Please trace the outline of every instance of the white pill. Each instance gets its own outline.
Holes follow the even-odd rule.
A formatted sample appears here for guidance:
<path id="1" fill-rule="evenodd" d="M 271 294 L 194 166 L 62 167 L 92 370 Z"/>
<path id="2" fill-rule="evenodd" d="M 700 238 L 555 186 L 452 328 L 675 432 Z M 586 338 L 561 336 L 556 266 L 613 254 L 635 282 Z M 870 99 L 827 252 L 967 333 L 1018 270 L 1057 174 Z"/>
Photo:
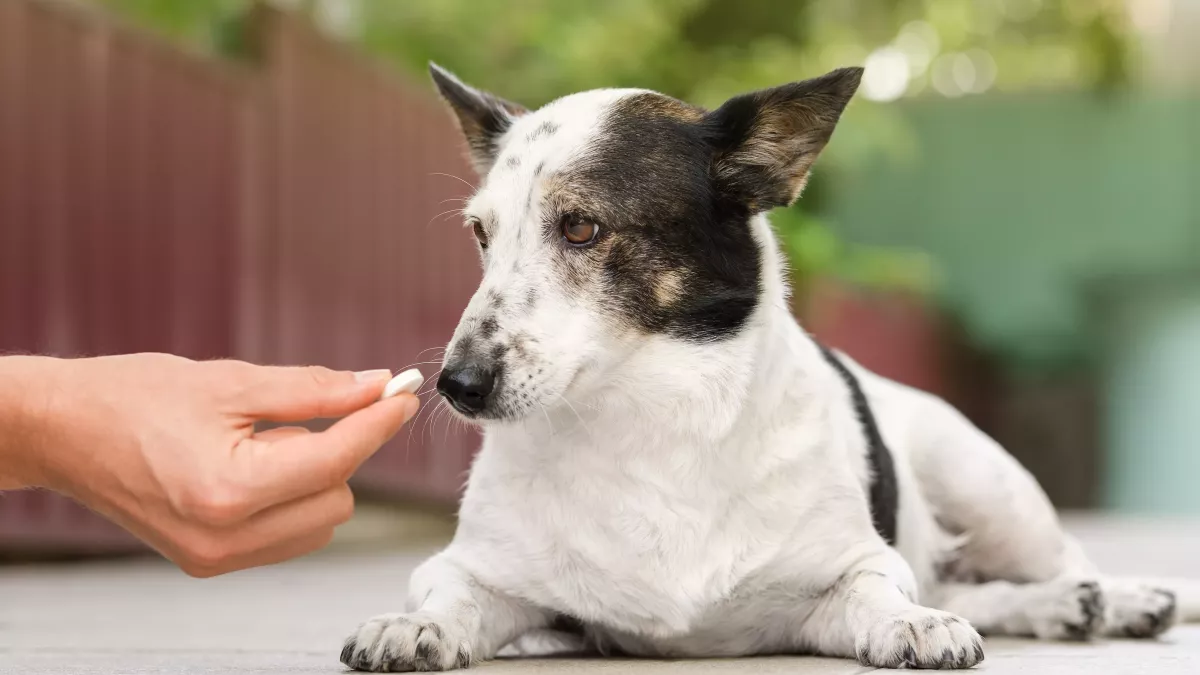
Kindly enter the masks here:
<path id="1" fill-rule="evenodd" d="M 403 392 L 415 394 L 418 390 L 424 381 L 423 374 L 417 369 L 410 369 L 400 373 L 391 379 L 386 385 L 381 397 L 381 400 L 393 397 Z"/>

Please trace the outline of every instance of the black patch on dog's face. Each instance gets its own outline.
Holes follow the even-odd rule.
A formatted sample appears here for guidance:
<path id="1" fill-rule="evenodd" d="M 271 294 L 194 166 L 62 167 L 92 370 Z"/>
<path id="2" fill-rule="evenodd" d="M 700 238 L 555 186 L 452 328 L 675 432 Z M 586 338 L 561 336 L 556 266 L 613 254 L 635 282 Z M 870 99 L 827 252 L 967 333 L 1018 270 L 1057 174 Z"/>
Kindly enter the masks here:
<path id="1" fill-rule="evenodd" d="M 499 328 L 499 324 L 494 316 L 489 316 L 481 322 L 476 330 L 476 335 L 483 340 L 487 340 L 495 335 Z"/>
<path id="2" fill-rule="evenodd" d="M 857 88 L 862 71 L 852 67 L 809 80 L 735 97 L 711 113 L 659 94 L 645 93 L 618 100 L 603 118 L 599 133 L 581 159 L 552 178 L 544 213 L 551 239 L 558 235 L 554 227 L 563 214 L 600 224 L 600 235 L 586 249 L 562 249 L 564 282 L 582 288 L 600 286 L 600 303 L 639 330 L 700 342 L 728 338 L 744 327 L 761 297 L 762 252 L 752 233 L 751 218 L 762 211 L 792 203 L 802 189 L 814 161 L 829 140 L 842 113 Z"/>
<path id="3" fill-rule="evenodd" d="M 744 326 L 759 300 L 761 267 L 759 248 L 751 233 L 748 208 L 718 192 L 711 171 L 713 153 L 704 136 L 703 111 L 661 95 L 646 93 L 621 100 L 607 113 L 597 140 L 582 159 L 554 177 L 547 201 L 549 221 L 568 211 L 599 223 L 600 233 L 592 248 L 562 250 L 564 276 L 569 284 L 599 288 L 598 297 L 604 307 L 636 329 L 650 333 L 664 333 L 693 342 L 726 339 Z"/>

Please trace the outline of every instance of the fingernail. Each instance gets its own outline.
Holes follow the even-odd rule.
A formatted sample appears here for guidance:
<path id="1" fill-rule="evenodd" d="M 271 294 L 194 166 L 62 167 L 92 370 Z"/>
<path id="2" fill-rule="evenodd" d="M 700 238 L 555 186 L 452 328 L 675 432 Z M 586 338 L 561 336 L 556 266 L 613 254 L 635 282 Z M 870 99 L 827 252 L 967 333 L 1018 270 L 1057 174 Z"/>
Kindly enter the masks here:
<path id="1" fill-rule="evenodd" d="M 392 377 L 390 370 L 384 369 L 372 370 L 357 372 L 354 375 L 356 381 L 362 383 L 375 382 L 388 380 Z"/>

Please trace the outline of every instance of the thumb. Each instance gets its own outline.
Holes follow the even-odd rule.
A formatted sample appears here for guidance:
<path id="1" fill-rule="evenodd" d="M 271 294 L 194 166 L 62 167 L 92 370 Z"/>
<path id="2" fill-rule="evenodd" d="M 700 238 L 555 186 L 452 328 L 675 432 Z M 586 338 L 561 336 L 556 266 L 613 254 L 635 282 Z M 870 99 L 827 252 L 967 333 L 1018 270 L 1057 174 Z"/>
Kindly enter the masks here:
<path id="1" fill-rule="evenodd" d="M 236 456 L 248 463 L 244 468 L 244 474 L 253 477 L 255 485 L 250 495 L 248 509 L 252 513 L 322 491 L 345 481 L 416 413 L 419 401 L 412 394 L 403 394 L 347 415 L 322 433 L 303 433 L 259 434 L 243 443 L 245 451 Z"/>
<path id="2" fill-rule="evenodd" d="M 385 369 L 359 372 L 337 371 L 317 366 L 297 367 L 281 367 L 259 366 L 251 377 L 251 382 L 239 396 L 240 413 L 255 419 L 283 422 L 301 421 L 310 419 L 342 417 L 368 406 L 379 399 L 392 372 Z"/>

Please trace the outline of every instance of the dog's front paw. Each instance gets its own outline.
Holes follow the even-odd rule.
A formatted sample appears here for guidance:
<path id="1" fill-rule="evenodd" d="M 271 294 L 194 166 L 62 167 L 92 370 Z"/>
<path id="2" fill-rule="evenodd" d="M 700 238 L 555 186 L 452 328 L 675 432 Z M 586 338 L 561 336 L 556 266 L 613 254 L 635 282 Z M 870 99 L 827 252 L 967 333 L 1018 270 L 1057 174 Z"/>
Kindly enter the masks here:
<path id="1" fill-rule="evenodd" d="M 473 661 L 471 647 L 462 628 L 455 622 L 423 613 L 408 614 L 388 614 L 373 618 L 360 626 L 345 642 L 340 658 L 343 665 L 356 670 L 374 672 L 440 671 L 469 667 Z"/>
<path id="2" fill-rule="evenodd" d="M 859 662 L 864 665 L 882 668 L 944 669 L 960 669 L 973 667 L 984 659 L 982 639 L 967 621 L 948 613 L 923 607 L 915 608 L 881 619 L 864 634 L 857 637 L 856 651 Z"/>

